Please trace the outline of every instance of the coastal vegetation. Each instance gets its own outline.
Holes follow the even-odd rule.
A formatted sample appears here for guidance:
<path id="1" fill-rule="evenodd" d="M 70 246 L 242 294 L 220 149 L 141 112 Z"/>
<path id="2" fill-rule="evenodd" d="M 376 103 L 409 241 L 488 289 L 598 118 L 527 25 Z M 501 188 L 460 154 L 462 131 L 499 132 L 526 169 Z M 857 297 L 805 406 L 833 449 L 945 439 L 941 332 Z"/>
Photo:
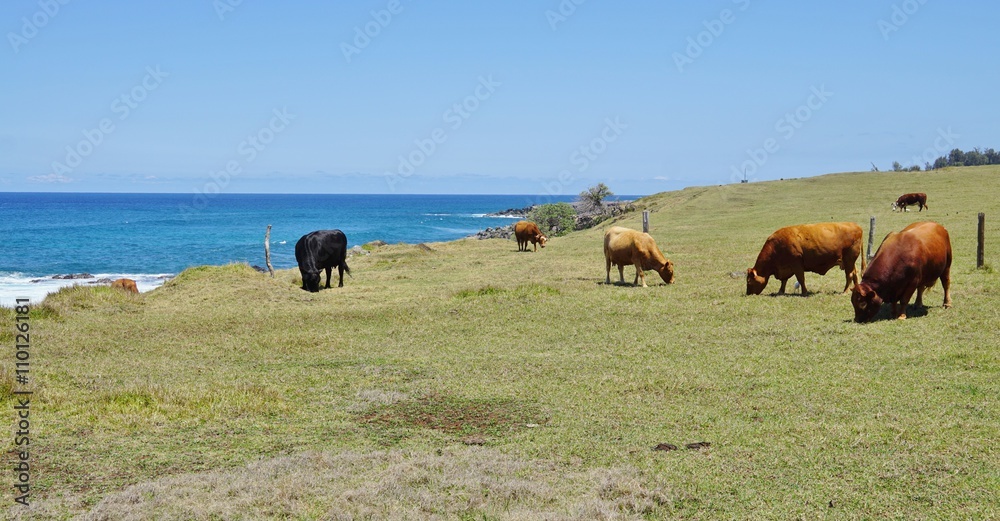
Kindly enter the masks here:
<path id="1" fill-rule="evenodd" d="M 677 283 L 646 288 L 604 284 L 603 232 L 611 225 L 641 228 L 638 211 L 551 240 L 543 252 L 517 255 L 513 241 L 500 239 L 371 246 L 369 255 L 353 256 L 345 287 L 303 292 L 297 269 L 279 270 L 273 278 L 240 264 L 191 268 L 152 292 L 134 296 L 102 286 L 63 289 L 32 308 L 32 507 L 7 506 L 6 518 L 61 519 L 84 513 L 91 519 L 797 519 L 801 518 L 992 519 L 1000 514 L 1000 279 L 994 269 L 975 269 L 977 212 L 1000 217 L 1000 192 L 991 190 L 1000 166 L 980 166 L 892 176 L 868 172 L 687 189 L 644 197 L 635 205 L 650 211 L 650 233 L 675 266 Z M 809 278 L 810 296 L 745 295 L 745 274 L 768 234 L 785 225 L 827 221 L 856 221 L 868 233 L 869 216 L 877 217 L 876 241 L 921 218 L 939 222 L 949 230 L 955 256 L 952 271 L 953 308 L 932 307 L 907 320 L 857 324 L 839 271 Z M 915 190 L 928 193 L 933 211 L 901 213 L 889 208 L 898 195 Z M 0 410 L 13 411 L 13 357 L 6 357 L 0 372 Z M 0 342 L 12 346 L 12 309 L 1 309 Z M 992 224 L 987 233 L 987 260 L 995 265 L 1000 237 Z M 940 302 L 940 286 L 924 300 Z"/>

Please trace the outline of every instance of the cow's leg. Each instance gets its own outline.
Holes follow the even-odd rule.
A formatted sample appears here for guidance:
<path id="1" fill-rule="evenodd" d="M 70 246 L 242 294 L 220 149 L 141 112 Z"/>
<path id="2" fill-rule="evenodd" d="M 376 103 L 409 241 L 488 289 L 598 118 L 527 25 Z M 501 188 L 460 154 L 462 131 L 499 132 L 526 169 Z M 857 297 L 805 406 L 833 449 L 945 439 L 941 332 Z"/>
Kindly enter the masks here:
<path id="1" fill-rule="evenodd" d="M 950 308 L 952 304 L 950 292 L 950 266 L 945 269 L 940 278 L 944 293 L 943 308 Z"/>
<path id="2" fill-rule="evenodd" d="M 645 281 L 644 273 L 641 264 L 636 264 L 636 278 L 632 285 L 636 286 L 641 279 L 642 287 L 648 287 Z"/>
<path id="3" fill-rule="evenodd" d="M 787 281 L 788 279 L 786 278 L 784 279 L 779 279 L 781 283 L 778 293 L 780 295 L 781 295 L 785 294 L 785 290 Z"/>
<path id="4" fill-rule="evenodd" d="M 916 308 L 921 309 L 925 307 L 922 301 L 922 297 L 925 289 L 923 286 L 918 286 L 916 292 L 916 300 L 914 304 Z"/>
<path id="5" fill-rule="evenodd" d="M 325 288 L 329 289 L 331 286 L 332 267 L 327 267 L 325 268 L 326 276 L 326 283 Z"/>
<path id="6" fill-rule="evenodd" d="M 339 279 L 338 287 L 343 287 L 344 262 L 338 265 Z"/>
<path id="7" fill-rule="evenodd" d="M 611 284 L 610 279 L 610 273 L 611 265 L 612 263 L 610 258 L 606 256 L 606 284 Z"/>
<path id="8" fill-rule="evenodd" d="M 804 296 L 808 295 L 808 291 L 804 282 L 804 271 L 799 271 L 795 273 L 796 279 L 799 284 L 801 288 L 801 294 Z"/>
<path id="9" fill-rule="evenodd" d="M 624 285 L 624 278 L 623 274 L 624 270 L 624 264 L 619 264 L 618 267 L 620 278 L 620 283 Z"/>
<path id="10" fill-rule="evenodd" d="M 537 252 L 537 248 L 538 248 L 537 242 L 533 242 L 534 250 L 536 252 Z"/>
<path id="11" fill-rule="evenodd" d="M 856 268 L 852 262 L 849 269 L 845 268 L 845 274 L 846 280 L 845 287 L 842 293 L 844 294 L 848 293 L 852 280 L 856 288 L 858 282 Z M 845 263 L 845 267 L 847 266 Z"/>
<path id="12" fill-rule="evenodd" d="M 906 319 L 906 308 L 917 289 L 915 284 L 905 288 L 901 294 L 899 300 L 899 308 L 897 311 L 895 301 L 893 311 L 897 319 L 901 320 Z"/>

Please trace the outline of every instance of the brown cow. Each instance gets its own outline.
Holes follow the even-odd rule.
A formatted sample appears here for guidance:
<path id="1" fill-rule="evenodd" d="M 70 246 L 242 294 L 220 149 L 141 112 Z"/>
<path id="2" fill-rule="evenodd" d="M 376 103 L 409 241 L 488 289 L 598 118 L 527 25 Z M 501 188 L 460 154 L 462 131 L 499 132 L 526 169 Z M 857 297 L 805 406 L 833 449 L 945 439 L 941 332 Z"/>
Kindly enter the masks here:
<path id="1" fill-rule="evenodd" d="M 839 266 L 844 270 L 846 279 L 845 294 L 853 281 L 856 286 L 859 280 L 856 265 L 857 258 L 862 256 L 862 272 L 865 268 L 862 244 L 862 228 L 856 224 L 848 222 L 834 222 L 791 226 L 779 229 L 768 237 L 757 258 L 755 265 L 747 270 L 747 295 L 759 295 L 766 286 L 770 276 L 774 275 L 781 283 L 778 294 L 784 294 L 787 280 L 794 275 L 801 288 L 802 295 L 808 294 L 804 281 L 804 273 L 808 271 L 824 275 L 832 267 Z"/>
<path id="2" fill-rule="evenodd" d="M 919 308 L 923 307 L 922 294 L 940 278 L 944 293 L 943 307 L 948 308 L 952 305 L 950 293 L 950 268 L 952 260 L 952 253 L 949 234 L 940 224 L 933 222 L 917 222 L 908 226 L 898 233 L 891 233 L 886 236 L 861 281 L 855 288 L 852 297 L 856 322 L 866 322 L 877 314 L 883 302 L 892 302 L 892 315 L 899 319 L 906 319 L 906 307 L 915 290 L 917 294 L 915 305 Z"/>
<path id="3" fill-rule="evenodd" d="M 111 288 L 119 288 L 127 292 L 137 294 L 139 293 L 136 283 L 134 280 L 127 278 L 119 278 L 111 283 Z"/>
<path id="4" fill-rule="evenodd" d="M 536 223 L 529 221 L 519 221 L 514 226 L 514 231 L 516 239 L 518 243 L 518 251 L 527 251 L 528 242 L 530 241 L 534 246 L 534 251 L 537 251 L 539 243 L 544 249 L 547 238 L 539 229 Z"/>
<path id="5" fill-rule="evenodd" d="M 926 201 L 927 198 L 925 193 L 908 193 L 900 196 L 891 206 L 892 210 L 907 211 L 907 206 L 912 205 L 919 205 L 919 212 L 928 207 Z"/>
<path id="6" fill-rule="evenodd" d="M 664 257 L 653 239 L 649 234 L 626 228 L 615 226 L 607 231 L 604 238 L 604 250 L 606 261 L 606 284 L 610 284 L 610 270 L 613 263 L 619 268 L 620 282 L 624 283 L 624 277 L 623 273 L 625 265 L 634 265 L 636 269 L 636 277 L 632 285 L 638 285 L 639 280 L 642 279 L 642 287 L 648 287 L 645 281 L 644 270 L 654 270 L 658 272 L 665 283 L 670 284 L 674 283 L 674 268 L 672 262 Z"/>

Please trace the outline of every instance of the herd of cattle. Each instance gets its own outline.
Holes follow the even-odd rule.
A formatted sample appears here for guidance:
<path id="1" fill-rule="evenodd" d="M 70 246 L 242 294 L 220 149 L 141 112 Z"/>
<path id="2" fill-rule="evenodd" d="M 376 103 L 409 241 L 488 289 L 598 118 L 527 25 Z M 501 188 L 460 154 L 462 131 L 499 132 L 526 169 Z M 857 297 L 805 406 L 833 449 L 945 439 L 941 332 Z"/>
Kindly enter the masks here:
<path id="1" fill-rule="evenodd" d="M 944 308 L 951 307 L 950 286 L 951 246 L 948 232 L 939 224 L 932 222 L 917 222 L 887 235 L 867 267 L 863 248 L 861 227 L 851 222 L 831 222 L 784 227 L 771 234 L 765 242 L 753 266 L 746 270 L 746 295 L 759 295 L 772 276 L 782 283 L 777 294 L 784 294 L 787 281 L 794 275 L 803 295 L 808 295 L 804 274 L 810 272 L 824 275 L 836 265 L 845 272 L 844 294 L 853 289 L 851 298 L 857 323 L 872 320 L 884 303 L 891 303 L 893 316 L 906 319 L 906 307 L 915 292 L 916 306 L 923 307 L 922 294 L 940 279 L 944 292 Z M 674 264 L 665 257 L 650 234 L 614 225 L 604 234 L 604 250 L 606 265 L 606 283 L 611 284 L 610 274 L 612 265 L 618 266 L 620 283 L 624 283 L 624 267 L 635 266 L 636 274 L 633 284 L 647 287 L 644 271 L 656 271 L 667 285 L 674 283 Z M 347 237 L 339 230 L 318 230 L 302 236 L 295 245 L 295 255 L 302 278 L 302 290 L 319 292 L 322 270 L 326 272 L 326 289 L 331 287 L 332 269 L 337 267 L 339 274 L 338 288 L 343 286 L 343 275 L 350 272 L 347 262 Z M 520 221 L 513 226 L 519 251 L 528 251 L 528 244 L 545 247 L 547 238 L 533 221 Z M 921 212 L 927 206 L 925 193 L 903 194 L 892 206 L 892 210 L 905 210 L 907 205 L 918 204 Z M 132 292 L 137 292 L 134 281 L 120 278 L 111 285 Z M 862 274 L 859 280 L 856 264 L 860 257 Z"/>
<path id="2" fill-rule="evenodd" d="M 784 294 L 787 281 L 794 275 L 803 295 L 808 295 L 804 274 L 810 272 L 824 275 L 836 265 L 845 272 L 845 295 L 854 286 L 851 298 L 857 322 L 871 321 L 885 302 L 892 304 L 892 314 L 899 319 L 906 319 L 906 307 L 915 292 L 917 308 L 923 307 L 922 294 L 940 279 L 944 294 L 944 308 L 951 307 L 950 276 L 952 253 L 949 234 L 940 224 L 932 222 L 915 222 L 899 232 L 891 232 L 883 240 L 870 265 L 866 267 L 861 227 L 851 222 L 831 222 L 784 227 L 771 234 L 766 240 L 753 266 L 746 270 L 746 295 L 760 295 L 773 275 L 781 284 L 777 294 Z M 667 285 L 674 283 L 674 264 L 665 257 L 650 234 L 614 225 L 604 235 L 604 250 L 606 265 L 606 284 L 611 284 L 610 274 L 612 265 L 618 266 L 620 283 L 624 283 L 624 266 L 635 266 L 636 274 L 633 284 L 647 287 L 644 271 L 656 271 Z M 343 274 L 351 272 L 346 262 L 347 238 L 341 230 L 318 230 L 302 236 L 295 245 L 295 255 L 301 275 L 303 291 L 319 292 L 322 272 L 326 272 L 326 289 L 331 287 L 332 269 L 337 267 L 339 276 L 338 288 L 343 286 Z M 533 221 L 519 221 L 513 226 L 519 252 L 528 250 L 528 243 L 544 248 L 548 239 Z M 908 205 L 919 205 L 921 211 L 927 207 L 925 193 L 909 193 L 901 196 L 892 205 L 893 210 L 905 211 Z M 110 286 L 132 293 L 139 293 L 134 280 L 123 278 L 114 281 Z M 862 275 L 860 281 L 856 265 L 860 257 Z"/>

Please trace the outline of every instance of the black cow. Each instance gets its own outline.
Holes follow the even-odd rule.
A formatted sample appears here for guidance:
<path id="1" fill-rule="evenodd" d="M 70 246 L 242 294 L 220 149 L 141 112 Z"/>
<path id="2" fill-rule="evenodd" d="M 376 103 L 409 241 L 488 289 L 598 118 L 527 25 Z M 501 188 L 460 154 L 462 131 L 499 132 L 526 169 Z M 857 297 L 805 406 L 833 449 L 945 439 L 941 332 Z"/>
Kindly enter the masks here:
<path id="1" fill-rule="evenodd" d="M 339 281 L 338 287 L 343 287 L 343 276 L 345 271 L 350 275 L 350 270 L 346 262 L 347 244 L 347 237 L 338 229 L 333 230 L 318 230 L 302 236 L 296 244 L 295 249 L 295 254 L 302 278 L 302 289 L 312 292 L 318 292 L 321 278 L 320 272 L 325 268 L 327 277 L 326 288 L 331 288 L 330 281 L 333 267 L 338 267 Z"/>

